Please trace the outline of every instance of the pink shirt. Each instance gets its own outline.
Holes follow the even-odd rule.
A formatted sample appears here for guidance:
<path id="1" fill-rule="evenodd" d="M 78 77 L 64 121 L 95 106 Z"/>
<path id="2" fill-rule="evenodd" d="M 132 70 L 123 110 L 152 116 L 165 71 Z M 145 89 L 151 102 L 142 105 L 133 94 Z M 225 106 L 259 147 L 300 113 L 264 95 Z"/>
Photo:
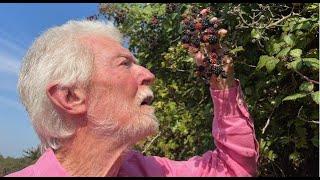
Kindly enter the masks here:
<path id="1" fill-rule="evenodd" d="M 225 90 L 214 90 L 210 88 L 211 95 L 214 105 L 214 113 L 212 134 L 215 141 L 216 149 L 208 151 L 201 156 L 195 156 L 186 161 L 176 161 L 168 159 L 164 157 L 152 156 L 144 156 L 140 153 L 132 150 L 127 156 L 123 164 L 119 170 L 118 176 L 256 176 L 257 165 L 259 154 L 259 146 L 255 136 L 253 121 L 250 117 L 247 107 L 244 101 L 239 81 L 237 81 L 237 86 L 233 88 Z M 48 149 L 38 160 L 35 164 L 29 166 L 20 171 L 7 175 L 10 176 L 70 176 L 57 160 L 52 150 Z"/>

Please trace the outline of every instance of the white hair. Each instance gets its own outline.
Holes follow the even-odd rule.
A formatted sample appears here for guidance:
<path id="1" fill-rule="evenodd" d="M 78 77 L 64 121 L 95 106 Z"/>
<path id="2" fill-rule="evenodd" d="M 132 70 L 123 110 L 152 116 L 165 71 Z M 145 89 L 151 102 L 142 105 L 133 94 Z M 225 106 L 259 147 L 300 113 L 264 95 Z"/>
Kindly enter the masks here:
<path id="1" fill-rule="evenodd" d="M 26 108 L 34 128 L 40 139 L 42 152 L 49 147 L 56 150 L 61 146 L 61 140 L 69 137 L 73 135 L 75 131 L 75 126 L 73 122 L 68 122 L 61 117 L 55 109 L 46 94 L 46 86 L 52 82 L 57 82 L 59 87 L 68 86 L 81 86 L 87 88 L 90 82 L 90 78 L 93 70 L 93 65 L 94 55 L 90 48 L 81 43 L 80 38 L 86 36 L 102 36 L 111 38 L 122 44 L 122 36 L 118 29 L 110 22 L 92 21 L 84 20 L 78 21 L 72 20 L 60 26 L 52 27 L 38 37 L 27 52 L 23 60 L 20 72 L 18 84 L 18 89 L 22 103 Z"/>

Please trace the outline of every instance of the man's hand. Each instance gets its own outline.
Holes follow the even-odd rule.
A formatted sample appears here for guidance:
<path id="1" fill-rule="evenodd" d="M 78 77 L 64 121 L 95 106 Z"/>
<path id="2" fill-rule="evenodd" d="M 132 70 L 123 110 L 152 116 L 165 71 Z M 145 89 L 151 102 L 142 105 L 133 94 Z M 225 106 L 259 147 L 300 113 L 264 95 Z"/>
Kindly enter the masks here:
<path id="1" fill-rule="evenodd" d="M 224 55 L 224 51 L 225 53 L 227 51 L 227 47 L 225 45 L 218 43 L 220 44 L 214 45 L 216 46 L 208 45 L 206 47 L 206 51 L 209 52 L 215 52 L 217 55 L 222 57 L 222 62 L 224 71 L 226 72 L 227 78 L 221 78 L 221 76 L 218 77 L 214 75 L 211 76 L 210 81 L 210 85 L 211 85 L 213 89 L 221 90 L 230 88 L 235 86 L 234 72 L 233 61 L 232 57 L 228 55 Z M 194 51 L 196 50 L 192 47 L 188 47 L 190 48 L 188 50 L 190 54 L 194 59 L 197 66 L 203 65 L 204 56 L 203 52 L 199 51 Z M 226 30 L 222 29 L 218 31 L 220 31 L 225 32 L 219 34 L 220 38 L 222 38 L 226 36 Z"/>

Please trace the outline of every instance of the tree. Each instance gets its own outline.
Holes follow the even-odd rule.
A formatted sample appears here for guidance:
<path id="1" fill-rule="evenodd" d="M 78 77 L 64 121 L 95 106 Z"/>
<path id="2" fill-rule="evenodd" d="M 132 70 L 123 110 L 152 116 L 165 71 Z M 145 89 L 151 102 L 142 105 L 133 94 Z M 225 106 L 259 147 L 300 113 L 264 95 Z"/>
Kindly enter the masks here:
<path id="1" fill-rule="evenodd" d="M 184 160 L 192 156 L 201 154 L 214 147 L 211 135 L 212 107 L 208 86 L 194 76 L 194 65 L 193 60 L 182 46 L 180 41 L 183 34 L 182 21 L 188 11 L 198 11 L 207 7 L 211 7 L 215 16 L 223 19 L 223 25 L 229 31 L 228 42 L 232 52 L 236 54 L 235 65 L 235 75 L 240 81 L 251 115 L 255 121 L 256 134 L 260 144 L 259 176 L 318 176 L 318 157 L 319 122 L 318 117 L 319 91 L 319 59 L 318 48 L 319 44 L 318 3 L 294 3 L 282 4 L 278 3 L 270 4 L 202 3 L 180 4 L 176 3 L 160 4 L 156 3 L 132 4 L 105 4 L 99 5 L 99 14 L 95 17 L 104 17 L 115 21 L 120 30 L 125 34 L 129 44 L 129 48 L 141 63 L 155 73 L 157 78 L 153 87 L 156 96 L 154 103 L 156 114 L 160 122 L 160 134 L 139 143 L 136 147 L 147 155 L 158 155 L 177 160 Z"/>

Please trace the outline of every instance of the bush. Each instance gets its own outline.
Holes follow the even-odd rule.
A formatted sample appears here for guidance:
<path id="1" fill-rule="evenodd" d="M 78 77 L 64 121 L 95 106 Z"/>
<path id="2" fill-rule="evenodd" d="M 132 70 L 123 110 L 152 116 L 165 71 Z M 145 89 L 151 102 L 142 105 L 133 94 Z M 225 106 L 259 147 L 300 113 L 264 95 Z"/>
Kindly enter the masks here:
<path id="1" fill-rule="evenodd" d="M 160 130 L 159 134 L 139 143 L 136 147 L 147 155 L 158 155 L 177 160 L 186 160 L 192 156 L 201 154 L 214 147 L 211 135 L 212 109 L 211 98 L 207 86 L 194 76 L 194 65 L 193 60 L 182 46 L 180 40 L 183 33 L 181 23 L 187 11 L 198 11 L 203 8 L 211 7 L 215 16 L 223 19 L 224 28 L 229 32 L 228 41 L 232 52 L 237 54 L 235 60 L 235 75 L 240 81 L 250 113 L 255 122 L 256 134 L 260 144 L 259 176 L 319 176 L 318 154 L 319 124 L 318 117 L 319 91 L 319 58 L 318 49 L 319 43 L 318 4 L 314 3 L 266 4 L 207 3 L 175 4 L 171 3 L 165 4 L 150 3 L 142 4 L 106 4 L 99 5 L 99 15 L 114 20 L 120 29 L 126 36 L 130 49 L 141 63 L 157 75 L 157 79 L 153 87 L 156 96 L 154 104 L 160 123 Z"/>

